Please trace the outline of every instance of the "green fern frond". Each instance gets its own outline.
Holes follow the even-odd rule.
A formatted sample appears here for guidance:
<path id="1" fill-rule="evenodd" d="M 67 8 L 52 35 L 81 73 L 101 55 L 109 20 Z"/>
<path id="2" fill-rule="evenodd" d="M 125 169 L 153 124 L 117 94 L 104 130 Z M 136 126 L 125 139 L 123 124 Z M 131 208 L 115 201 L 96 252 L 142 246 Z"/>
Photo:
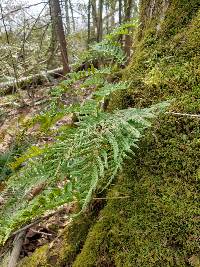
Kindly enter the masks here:
<path id="1" fill-rule="evenodd" d="M 107 59 L 112 59 L 118 63 L 119 64 L 125 64 L 127 59 L 125 54 L 124 52 L 119 45 L 114 45 L 112 42 L 111 44 L 107 41 L 103 41 L 100 43 L 98 43 L 92 46 L 92 48 L 91 48 L 95 56 L 95 52 L 97 57 L 101 56 L 106 58 Z"/>
<path id="2" fill-rule="evenodd" d="M 124 157 L 129 153 L 132 146 L 137 142 L 145 128 L 149 126 L 149 119 L 155 116 L 148 110 L 129 109 L 114 112 L 113 114 L 109 114 L 102 112 L 98 113 L 98 116 L 89 116 L 85 117 L 78 123 L 77 128 L 64 131 L 58 141 L 54 144 L 44 149 L 43 154 L 33 159 L 29 159 L 27 165 L 21 169 L 17 175 L 8 180 L 7 189 L 2 193 L 2 197 L 6 200 L 0 213 L 0 224 L 1 242 L 5 241 L 13 230 L 48 211 L 53 209 L 65 203 L 69 203 L 75 200 L 80 202 L 83 209 L 86 208 L 99 181 L 106 178 L 109 182 L 113 178 L 120 169 L 123 163 Z M 28 196 L 33 188 L 41 185 L 45 185 L 42 191 L 32 199 Z M 62 187 L 57 186 L 62 183 Z"/>
<path id="3" fill-rule="evenodd" d="M 112 32 L 105 36 L 105 39 L 110 41 L 113 42 L 118 39 L 120 35 L 126 35 L 131 34 L 130 29 L 134 29 L 138 27 L 138 20 L 134 20 L 136 19 L 133 20 L 122 24 L 113 30 Z"/>
<path id="4" fill-rule="evenodd" d="M 126 90 L 128 88 L 129 84 L 126 82 L 118 82 L 120 83 L 110 84 L 112 83 L 107 83 L 101 88 L 96 92 L 93 93 L 93 96 L 98 98 L 103 99 L 111 94 L 111 93 L 123 90 Z"/>

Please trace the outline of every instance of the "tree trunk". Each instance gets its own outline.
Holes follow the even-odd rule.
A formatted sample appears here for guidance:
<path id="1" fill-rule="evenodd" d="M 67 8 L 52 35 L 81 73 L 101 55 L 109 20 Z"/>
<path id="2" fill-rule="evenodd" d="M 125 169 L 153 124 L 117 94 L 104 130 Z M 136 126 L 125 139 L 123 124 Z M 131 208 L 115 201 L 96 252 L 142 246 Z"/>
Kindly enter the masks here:
<path id="1" fill-rule="evenodd" d="M 92 30 L 93 32 L 93 39 L 97 40 L 98 24 L 97 9 L 96 0 L 91 0 L 92 11 L 92 15 L 93 27 L 92 26 L 93 30 Z"/>
<path id="2" fill-rule="evenodd" d="M 63 69 L 61 68 L 56 68 L 58 69 L 49 70 L 45 72 L 41 72 L 37 74 L 32 75 L 18 79 L 18 85 L 16 85 L 16 81 L 13 81 L 0 83 L 0 95 L 3 95 L 10 94 L 17 91 L 18 88 L 20 88 L 20 90 L 32 90 L 32 88 L 36 88 L 39 85 L 43 84 L 49 80 L 55 79 L 59 78 L 63 76 Z"/>
<path id="3" fill-rule="evenodd" d="M 112 12 L 111 18 L 111 22 L 110 20 L 112 30 L 115 26 L 115 15 L 116 5 L 116 1 L 114 0 L 112 0 L 110 5 L 111 9 L 111 14 Z"/>
<path id="4" fill-rule="evenodd" d="M 87 41 L 89 47 L 91 36 L 91 0 L 89 0 L 88 3 L 88 40 Z"/>
<path id="5" fill-rule="evenodd" d="M 48 58 L 47 61 L 47 69 L 55 68 L 56 67 L 55 58 L 54 60 L 58 44 L 57 40 L 55 24 L 55 20 L 53 18 L 52 8 L 50 4 L 49 6 L 50 11 L 51 25 L 51 39 L 49 47 L 47 53 Z"/>
<path id="6" fill-rule="evenodd" d="M 59 0 L 49 0 L 51 10 L 52 14 L 52 18 L 55 24 L 55 26 L 57 37 L 58 42 L 59 42 L 61 54 L 62 60 L 63 69 L 63 73 L 64 75 L 68 73 L 70 71 L 68 59 L 67 45 L 66 42 L 64 31 L 62 19 L 61 9 L 60 7 Z"/>
<path id="7" fill-rule="evenodd" d="M 103 37 L 103 17 L 102 19 L 103 13 L 103 0 L 99 0 L 99 10 L 98 14 L 99 12 L 98 19 L 98 27 L 97 38 L 97 42 L 101 42 Z"/>
<path id="8" fill-rule="evenodd" d="M 70 24 L 69 9 L 69 2 L 68 1 L 70 0 L 65 0 L 65 10 L 66 20 L 66 24 L 67 34 L 70 34 L 71 30 L 70 28 Z"/>
<path id="9" fill-rule="evenodd" d="M 125 3 L 125 8 L 124 6 L 125 14 L 124 21 L 125 23 L 129 21 L 130 21 L 131 17 L 132 6 L 133 4 L 133 0 L 126 0 Z M 125 36 L 124 50 L 125 52 L 129 59 L 130 56 L 131 44 L 131 36 L 128 34 L 126 35 Z"/>
<path id="10" fill-rule="evenodd" d="M 75 24 L 74 14 L 73 7 L 71 0 L 69 0 L 69 5 L 71 13 L 72 21 L 72 25 L 73 31 L 74 33 L 76 29 Z"/>
<path id="11" fill-rule="evenodd" d="M 119 0 L 119 25 L 121 25 L 122 21 L 122 0 Z"/>
<path id="12" fill-rule="evenodd" d="M 105 5 L 106 13 L 106 17 L 103 19 L 106 19 L 105 23 L 106 21 L 106 32 L 108 35 L 109 31 L 109 5 L 107 2 Z"/>

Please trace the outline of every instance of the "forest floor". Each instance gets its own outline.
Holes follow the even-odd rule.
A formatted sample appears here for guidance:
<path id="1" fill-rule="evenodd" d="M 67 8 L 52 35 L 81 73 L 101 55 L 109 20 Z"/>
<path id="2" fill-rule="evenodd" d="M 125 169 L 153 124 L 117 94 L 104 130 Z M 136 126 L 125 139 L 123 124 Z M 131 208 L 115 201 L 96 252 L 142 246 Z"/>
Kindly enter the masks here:
<path id="1" fill-rule="evenodd" d="M 48 93 L 52 86 L 50 83 L 48 86 L 46 85 L 38 87 L 34 90 L 34 95 L 32 92 L 32 96 L 26 91 L 20 91 L 20 97 L 17 93 L 6 95 L 1 97 L 0 110 L 0 152 L 5 153 L 10 147 L 14 140 L 16 136 L 21 130 L 23 124 L 35 115 L 39 113 L 42 108 L 49 98 Z"/>
<path id="2" fill-rule="evenodd" d="M 53 83 L 45 84 L 34 89 L 31 93 L 26 90 L 20 91 L 20 96 L 16 93 L 3 96 L 0 97 L 0 157 L 7 154 L 17 142 L 16 139 L 21 137 L 27 141 L 31 140 L 35 140 L 34 145 L 41 147 L 48 143 L 52 143 L 54 139 L 51 133 L 40 134 L 40 124 L 36 123 L 31 127 L 29 127 L 29 121 L 42 112 L 48 109 L 48 105 L 51 101 L 50 91 L 61 81 L 55 79 Z M 61 210 L 58 210 L 52 217 L 50 214 L 49 218 L 42 219 L 38 222 L 28 227 L 26 233 L 20 254 L 20 258 L 31 255 L 35 250 L 35 249 L 48 243 L 55 239 L 68 223 L 70 222 L 66 214 L 70 213 L 74 206 L 64 205 Z M 66 107 L 73 103 L 80 102 L 89 97 L 90 97 L 91 91 L 81 87 L 79 82 L 72 89 L 63 96 L 63 102 Z M 72 123 L 72 117 L 64 116 L 57 121 L 51 128 L 58 128 L 64 125 Z M 14 236 L 8 240 L 7 245 L 0 249 L 0 257 L 6 254 L 12 245 Z M 0 193 L 5 188 L 6 175 L 4 178 L 4 166 L 0 170 Z M 37 194 L 40 188 L 34 188 L 32 195 Z M 15 161 L 16 155 L 14 155 L 13 161 Z M 0 206 L 1 204 L 1 198 L 0 200 Z"/>

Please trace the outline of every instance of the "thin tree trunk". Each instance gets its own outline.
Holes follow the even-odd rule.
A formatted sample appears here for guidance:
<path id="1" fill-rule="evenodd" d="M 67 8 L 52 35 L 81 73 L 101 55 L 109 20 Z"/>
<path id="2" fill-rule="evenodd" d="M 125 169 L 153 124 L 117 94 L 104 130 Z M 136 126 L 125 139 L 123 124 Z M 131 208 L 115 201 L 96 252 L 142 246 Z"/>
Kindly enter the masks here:
<path id="1" fill-rule="evenodd" d="M 121 25 L 122 21 L 122 0 L 119 0 L 119 25 Z"/>
<path id="2" fill-rule="evenodd" d="M 90 14 L 91 8 L 91 0 L 89 0 L 88 3 L 88 40 L 87 41 L 89 47 L 91 36 L 91 12 Z"/>
<path id="3" fill-rule="evenodd" d="M 52 16 L 54 22 L 56 31 L 57 39 L 59 42 L 61 54 L 63 67 L 63 73 L 64 75 L 68 73 L 70 70 L 69 66 L 67 49 L 67 45 L 65 37 L 63 25 L 61 11 L 59 0 L 49 0 L 50 6 L 51 6 Z"/>
<path id="4" fill-rule="evenodd" d="M 70 30 L 70 24 L 69 9 L 69 4 L 68 0 L 65 0 L 65 6 L 66 20 L 66 24 L 67 34 L 71 34 L 70 33 L 71 28 Z"/>
<path id="5" fill-rule="evenodd" d="M 73 7 L 71 0 L 67 0 L 69 1 L 70 12 L 71 10 L 72 24 L 73 31 L 74 33 L 76 29 L 75 24 L 74 14 Z"/>
<path id="6" fill-rule="evenodd" d="M 111 15 L 112 13 L 111 18 L 111 28 L 113 29 L 115 26 L 115 15 L 116 5 L 116 1 L 114 0 L 111 2 L 110 8 L 111 6 Z"/>
<path id="7" fill-rule="evenodd" d="M 126 0 L 125 3 L 125 9 L 124 7 L 125 13 L 124 21 L 125 23 L 129 21 L 130 21 L 131 17 L 132 8 L 133 2 L 133 0 Z M 128 57 L 130 57 L 131 44 L 132 42 L 131 43 L 131 38 L 130 34 L 126 34 L 128 35 L 125 35 L 125 39 L 124 50 Z"/>
<path id="8" fill-rule="evenodd" d="M 96 0 L 91 0 L 92 12 L 93 28 L 93 34 L 95 38 L 95 40 L 97 40 L 98 26 L 98 22 L 97 11 Z"/>
<path id="9" fill-rule="evenodd" d="M 49 47 L 47 52 L 47 56 L 49 54 L 47 62 L 47 69 L 55 68 L 56 67 L 54 57 L 55 59 L 55 53 L 57 49 L 58 46 L 56 32 L 55 20 L 53 18 L 53 13 L 51 5 L 49 5 L 50 12 L 51 24 L 51 38 Z"/>
<path id="10" fill-rule="evenodd" d="M 99 0 L 99 10 L 98 23 L 98 27 L 97 38 L 97 42 L 101 42 L 103 37 L 103 18 L 102 20 L 103 12 L 103 0 Z"/>
<path id="11" fill-rule="evenodd" d="M 108 35 L 109 31 L 109 3 L 107 2 L 105 6 L 106 10 L 106 32 Z"/>

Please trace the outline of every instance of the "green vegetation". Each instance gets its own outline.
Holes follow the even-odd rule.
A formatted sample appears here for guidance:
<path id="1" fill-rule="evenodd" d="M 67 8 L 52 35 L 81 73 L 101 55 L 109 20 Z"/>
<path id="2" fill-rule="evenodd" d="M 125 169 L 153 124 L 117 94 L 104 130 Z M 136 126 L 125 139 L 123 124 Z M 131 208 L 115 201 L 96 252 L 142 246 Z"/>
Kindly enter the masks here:
<path id="1" fill-rule="evenodd" d="M 74 114 L 72 124 L 54 130 L 55 142 L 43 148 L 32 148 L 14 163 L 17 168 L 23 161 L 26 165 L 16 175 L 11 177 L 4 192 L 8 196 L 1 217 L 2 242 L 6 240 L 13 230 L 41 215 L 46 211 L 55 209 L 65 203 L 77 203 L 76 216 L 52 244 L 39 247 L 31 256 L 24 259 L 19 263 L 19 267 L 60 266 L 87 267 L 103 266 L 130 267 L 200 267 L 199 235 L 200 213 L 199 197 L 200 181 L 200 66 L 199 40 L 200 36 L 200 14 L 197 0 L 190 1 L 174 0 L 168 1 L 141 1 L 141 17 L 131 62 L 124 72 L 119 66 L 125 62 L 120 47 L 116 45 L 116 36 L 127 30 L 125 26 L 116 31 L 84 55 L 80 63 L 84 63 L 87 69 L 69 74 L 69 78 L 51 91 L 51 100 L 46 111 L 34 118 L 32 124 L 39 122 L 41 126 L 41 131 L 50 131 L 55 122 L 65 115 Z M 78 85 L 79 90 L 84 89 L 91 90 L 89 98 L 81 103 L 65 107 L 62 100 L 66 92 L 72 91 Z M 33 186 L 43 184 L 42 191 L 32 199 L 26 199 Z M 104 201 L 96 210 L 93 198 L 95 192 Z M 92 65 L 98 56 L 103 60 L 98 69 Z M 167 107 L 167 112 L 161 112 Z M 58 186 L 63 183 L 63 187 Z M 16 200 L 20 197 L 20 202 Z"/>
<path id="2" fill-rule="evenodd" d="M 199 252 L 199 215 L 200 209 L 199 200 L 199 136 L 200 132 L 199 123 L 200 118 L 181 115 L 166 114 L 161 116 L 149 133 L 142 140 L 139 146 L 140 150 L 135 159 L 127 161 L 123 173 L 107 197 L 129 195 L 129 199 L 109 199 L 107 205 L 102 211 L 96 224 L 90 230 L 82 250 L 72 266 L 149 266 L 180 266 L 199 266 L 200 261 Z M 129 106 L 140 107 L 145 107 L 163 100 L 175 98 L 170 108 L 170 112 L 177 112 L 185 114 L 199 114 L 200 110 L 199 64 L 200 60 L 199 47 L 199 23 L 200 14 L 197 10 L 197 1 L 193 1 L 184 6 L 183 1 L 172 1 L 159 32 L 152 30 L 157 20 L 151 20 L 152 28 L 149 23 L 148 13 L 145 6 L 142 6 L 142 18 L 146 24 L 139 34 L 139 40 L 136 44 L 132 61 L 125 73 L 123 78 L 131 82 L 130 88 L 126 94 L 120 93 L 115 94 L 110 103 L 110 110 Z M 182 11 L 187 21 L 182 21 Z M 170 16 L 174 20 L 169 24 Z"/>
<path id="3" fill-rule="evenodd" d="M 8 180 L 6 187 L 2 194 L 4 201 L 1 213 L 0 228 L 1 237 L 0 242 L 5 242 L 10 235 L 12 231 L 29 222 L 33 219 L 39 217 L 45 213 L 45 211 L 52 210 L 66 203 L 78 202 L 81 211 L 85 211 L 92 198 L 93 194 L 98 187 L 100 191 L 104 190 L 112 182 L 116 175 L 122 168 L 124 159 L 135 153 L 131 150 L 137 147 L 137 143 L 145 129 L 150 126 L 150 120 L 164 107 L 169 104 L 156 105 L 142 110 L 133 108 L 121 110 L 117 110 L 110 113 L 106 112 L 105 104 L 109 99 L 110 95 L 119 91 L 127 90 L 128 86 L 127 82 L 109 83 L 106 77 L 113 72 L 112 68 L 96 69 L 92 66 L 91 69 L 69 74 L 70 79 L 63 82 L 52 91 L 50 105 L 46 113 L 41 114 L 31 121 L 31 125 L 36 122 L 40 122 L 42 127 L 41 130 L 45 131 L 49 130 L 50 126 L 65 115 L 74 113 L 77 121 L 69 126 L 60 128 L 54 131 L 55 143 L 42 147 L 32 146 L 24 154 L 10 165 L 14 168 L 19 168 L 22 164 L 26 165 L 22 168 Z M 97 79 L 101 77 L 105 79 L 95 86 L 93 93 L 90 94 L 91 98 L 80 104 L 72 105 L 66 108 L 61 102 L 63 94 L 78 81 L 84 79 L 84 83 L 88 84 L 88 79 Z M 32 192 L 34 188 L 42 188 L 37 195 L 32 196 Z M 116 55 L 111 55 L 115 59 Z"/>

